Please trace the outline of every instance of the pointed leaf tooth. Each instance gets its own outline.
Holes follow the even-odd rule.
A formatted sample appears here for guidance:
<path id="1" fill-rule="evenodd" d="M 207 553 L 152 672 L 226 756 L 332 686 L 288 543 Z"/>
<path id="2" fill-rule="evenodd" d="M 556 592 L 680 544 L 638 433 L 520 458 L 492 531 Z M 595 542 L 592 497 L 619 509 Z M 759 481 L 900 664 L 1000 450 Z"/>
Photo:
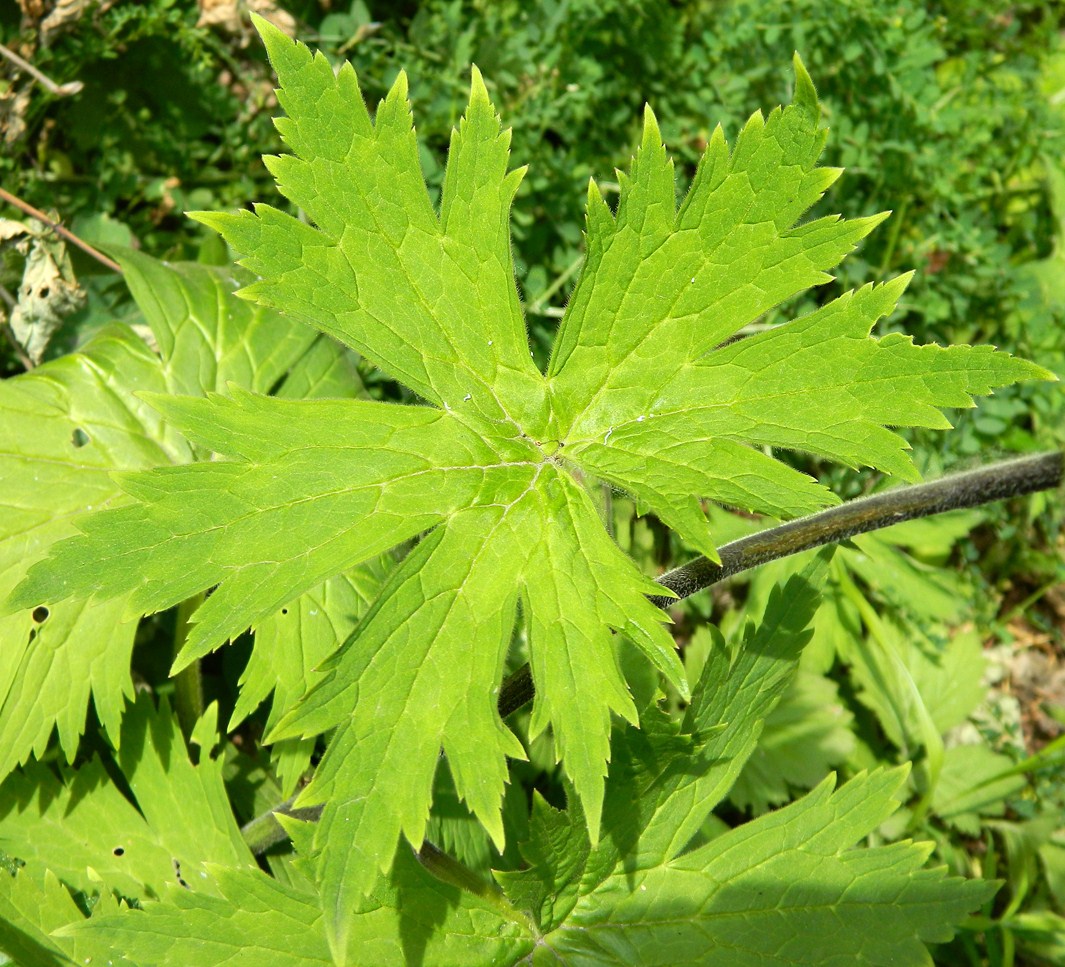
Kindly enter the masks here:
<path id="1" fill-rule="evenodd" d="M 278 101 L 291 120 L 280 129 L 289 147 L 298 153 L 311 149 L 341 161 L 348 147 L 342 134 L 346 127 L 335 124 L 338 118 L 350 123 L 354 134 L 368 138 L 371 130 L 369 115 L 364 105 L 354 72 L 348 65 L 337 74 L 322 52 L 313 53 L 304 45 L 292 39 L 269 23 L 258 17 L 255 22 L 266 47 L 269 59 L 279 81 L 277 92 Z"/>
<path id="2" fill-rule="evenodd" d="M 524 165 L 510 171 L 503 180 L 501 195 L 508 206 L 512 203 L 523 180 L 528 171 L 528 166 Z M 509 139 L 509 128 L 508 130 L 508 141 Z"/>
<path id="3" fill-rule="evenodd" d="M 619 201 L 617 218 L 618 224 L 631 227 L 642 236 L 644 250 L 651 250 L 658 244 L 662 233 L 672 230 L 676 206 L 673 164 L 667 155 L 653 111 L 648 104 L 645 108 L 642 143 L 632 162 L 630 176 L 618 173 L 619 183 L 622 187 Z"/>
<path id="4" fill-rule="evenodd" d="M 643 151 L 652 152 L 661 152 L 665 156 L 664 146 L 656 116 L 651 105 L 648 103 L 644 105 L 642 142 L 641 147 Z"/>
<path id="5" fill-rule="evenodd" d="M 249 16 L 262 41 L 275 72 L 281 68 L 302 66 L 310 61 L 311 54 L 308 48 L 300 44 L 266 18 L 256 12 L 252 11 Z"/>
<path id="6" fill-rule="evenodd" d="M 640 186 L 647 186 L 650 171 L 657 170 L 665 196 L 665 164 L 643 166 L 652 157 L 650 124 L 644 146 L 634 163 L 631 182 L 624 181 L 617 222 L 636 231 L 612 234 L 596 258 L 588 258 L 564 319 L 550 370 L 569 405 L 559 420 L 561 433 L 582 441 L 606 434 L 611 427 L 648 411 L 649 387 L 727 339 L 770 308 L 807 287 L 829 281 L 829 272 L 876 223 L 876 219 L 852 223 L 829 219 L 791 228 L 791 223 L 816 202 L 835 174 L 814 168 L 825 138 L 806 106 L 794 105 L 764 117 L 756 113 L 744 128 L 730 156 L 721 132 L 715 131 L 672 231 L 659 232 L 659 222 L 640 220 Z"/>
<path id="7" fill-rule="evenodd" d="M 746 168 L 763 142 L 767 123 L 763 114 L 760 110 L 753 113 L 741 129 L 731 154 L 730 161 L 733 169 L 741 169 Z"/>
<path id="8" fill-rule="evenodd" d="M 587 223 L 587 233 L 590 245 L 599 240 L 601 236 L 613 231 L 615 225 L 614 216 L 609 206 L 605 200 L 597 183 L 593 178 L 589 178 L 587 194 L 586 217 Z"/>
<path id="9" fill-rule="evenodd" d="M 722 126 L 718 124 L 714 129 L 705 149 L 699 159 L 694 176 L 677 214 L 676 223 L 679 230 L 697 227 L 707 215 L 708 206 L 714 201 L 713 192 L 727 175 L 729 160 L 729 150 Z"/>
<path id="10" fill-rule="evenodd" d="M 492 108 L 489 95 L 484 80 L 483 76 L 479 68 L 476 64 L 471 64 L 471 86 L 470 99 L 469 103 L 471 107 L 475 104 L 482 104 L 490 108 L 494 115 L 494 108 Z"/>
<path id="11" fill-rule="evenodd" d="M 400 69 L 384 100 L 381 102 L 374 120 L 376 128 L 380 125 L 383 119 L 392 119 L 401 129 L 413 128 L 413 115 L 409 97 L 409 81 L 405 70 Z"/>
<path id="12" fill-rule="evenodd" d="M 795 87 L 793 101 L 795 105 L 805 110 L 813 116 L 815 123 L 820 117 L 820 107 L 815 87 L 811 78 L 804 65 L 800 55 L 797 50 L 793 56 L 793 66 L 795 74 Z"/>

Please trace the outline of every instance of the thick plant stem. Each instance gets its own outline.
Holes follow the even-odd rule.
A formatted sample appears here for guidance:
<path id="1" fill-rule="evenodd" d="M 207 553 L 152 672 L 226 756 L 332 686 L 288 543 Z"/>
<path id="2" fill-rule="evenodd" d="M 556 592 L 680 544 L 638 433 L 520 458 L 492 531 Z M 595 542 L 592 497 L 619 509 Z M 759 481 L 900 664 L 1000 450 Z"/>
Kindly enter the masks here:
<path id="1" fill-rule="evenodd" d="M 720 564 L 700 557 L 659 577 L 657 582 L 681 599 L 761 564 L 906 521 L 1062 486 L 1065 469 L 1065 453 L 1049 452 L 1005 461 L 920 484 L 900 487 L 849 502 L 726 544 L 719 549 Z M 276 812 L 298 815 L 300 819 L 314 820 L 320 816 L 322 806 L 293 810 L 294 796 L 270 812 L 256 818 L 241 829 L 245 839 L 257 854 L 287 837 L 272 813 Z M 503 682 L 498 701 L 499 713 L 505 717 L 530 702 L 536 693 L 527 663 Z M 663 608 L 668 606 L 675 598 L 664 596 L 650 599 Z"/>
<path id="2" fill-rule="evenodd" d="M 1022 457 L 947 476 L 930 482 L 900 487 L 842 504 L 726 544 L 719 549 L 720 564 L 702 556 L 657 578 L 658 582 L 682 599 L 755 566 L 912 519 L 931 516 L 1061 486 L 1065 467 L 1065 456 L 1060 451 Z M 498 704 L 501 716 L 507 716 L 531 700 L 535 691 L 527 663 L 502 682 Z M 651 598 L 659 607 L 668 607 L 673 598 L 666 596 Z"/>
<path id="3" fill-rule="evenodd" d="M 174 706 L 181 729 L 187 740 L 194 727 L 204 710 L 204 700 L 200 662 L 196 661 L 174 676 Z M 174 656 L 179 653 L 187 638 L 191 616 L 204 600 L 204 594 L 198 594 L 183 602 L 177 607 L 176 624 L 174 634 Z"/>
<path id="4" fill-rule="evenodd" d="M 475 873 L 428 841 L 425 841 L 416 852 L 417 859 L 426 870 L 437 879 L 477 896 L 491 905 L 505 918 L 536 934 L 538 933 L 536 926 L 529 915 L 513 906 L 495 883 Z"/>
<path id="5" fill-rule="evenodd" d="M 658 582 L 683 598 L 736 574 L 767 562 L 909 520 L 926 517 L 1053 488 L 1060 485 L 1065 471 L 1065 453 L 1052 452 L 1018 458 L 947 476 L 935 481 L 900 487 L 845 503 L 732 542 L 720 548 L 721 564 L 715 564 L 703 556 L 658 578 Z M 659 606 L 668 605 L 670 598 L 654 599 Z"/>
<path id="6" fill-rule="evenodd" d="M 241 834 L 254 855 L 261 855 L 272 846 L 287 839 L 288 835 L 275 817 L 278 813 L 302 820 L 309 821 L 316 821 L 321 816 L 321 806 L 302 808 L 293 808 L 298 792 L 271 810 L 256 817 L 241 828 Z"/>

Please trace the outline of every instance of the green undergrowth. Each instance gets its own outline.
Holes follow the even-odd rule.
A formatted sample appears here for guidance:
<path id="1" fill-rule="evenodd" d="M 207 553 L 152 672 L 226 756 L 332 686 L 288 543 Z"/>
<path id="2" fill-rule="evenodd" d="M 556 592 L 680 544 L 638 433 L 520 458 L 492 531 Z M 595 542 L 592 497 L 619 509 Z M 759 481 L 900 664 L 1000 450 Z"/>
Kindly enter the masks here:
<path id="1" fill-rule="evenodd" d="M 0 452 L 11 509 L 0 529 L 0 947 L 17 964 L 1054 964 L 1063 934 L 1062 740 L 1034 734 L 996 687 L 1003 654 L 984 644 L 1015 639 L 1038 587 L 1002 611 L 986 583 L 1014 568 L 1004 555 L 982 576 L 958 563 L 1001 517 L 981 509 L 896 526 L 836 548 L 762 567 L 750 578 L 661 609 L 662 567 L 875 486 L 918 481 L 933 447 L 912 452 L 902 431 L 922 441 L 984 433 L 972 420 L 952 435 L 942 410 L 1020 383 L 1038 404 L 973 410 L 1020 450 L 1056 444 L 1053 255 L 1040 252 L 1038 205 L 975 210 L 1028 262 L 1026 297 L 989 297 L 977 314 L 1019 320 L 1045 313 L 1035 358 L 1047 368 L 977 343 L 990 335 L 977 326 L 925 345 L 945 319 L 935 285 L 894 271 L 897 252 L 918 264 L 923 212 L 915 201 L 884 224 L 879 209 L 895 187 L 924 191 L 922 167 L 872 177 L 850 150 L 873 150 L 874 129 L 837 132 L 862 189 L 837 201 L 833 166 L 818 166 L 842 108 L 823 102 L 797 56 L 790 105 L 714 129 L 714 110 L 687 100 L 683 84 L 653 95 L 626 172 L 581 185 L 583 217 L 552 175 L 564 149 L 595 144 L 561 111 L 534 139 L 537 86 L 526 86 L 513 139 L 495 109 L 508 107 L 517 55 L 507 42 L 491 55 L 477 30 L 522 23 L 529 38 L 582 51 L 634 44 L 640 29 L 649 48 L 701 26 L 694 12 L 664 23 L 637 18 L 594 34 L 606 9 L 562 6 L 534 32 L 535 17 L 504 5 L 462 30 L 461 4 L 428 6 L 404 24 L 416 31 L 457 30 L 453 68 L 474 68 L 459 105 L 440 65 L 434 87 L 414 51 L 411 85 L 380 72 L 399 21 L 378 24 L 360 3 L 321 22 L 319 55 L 258 21 L 279 85 L 285 153 L 264 160 L 282 195 L 250 210 L 195 215 L 239 256 L 240 266 L 164 261 L 98 238 L 133 302 L 112 282 L 97 288 L 65 355 L 61 336 L 42 364 L 0 384 Z M 824 88 L 861 86 L 846 73 L 874 43 L 905 48 L 914 69 L 890 89 L 924 116 L 920 67 L 950 53 L 936 18 L 846 4 L 832 23 L 809 12 L 810 48 L 833 42 L 844 52 Z M 503 678 L 528 662 L 533 704 L 505 717 L 496 708 Z M 637 110 L 628 93 L 611 112 L 585 106 L 629 154 Z M 1040 571 L 1054 575 L 1054 496 L 1030 512 L 1044 535 Z M 593 80 L 565 80 L 566 57 L 540 78 L 571 95 L 599 91 Z M 750 105 L 757 80 L 784 91 L 783 58 L 731 94 Z M 296 794 L 270 849 L 256 838 L 270 809 Z M 790 42 L 761 19 L 734 43 Z M 1038 25 L 1003 25 L 1001 44 L 1032 42 Z M 340 53 L 365 54 L 367 69 L 333 69 Z M 631 78 L 655 77 L 651 60 L 631 64 Z"/>

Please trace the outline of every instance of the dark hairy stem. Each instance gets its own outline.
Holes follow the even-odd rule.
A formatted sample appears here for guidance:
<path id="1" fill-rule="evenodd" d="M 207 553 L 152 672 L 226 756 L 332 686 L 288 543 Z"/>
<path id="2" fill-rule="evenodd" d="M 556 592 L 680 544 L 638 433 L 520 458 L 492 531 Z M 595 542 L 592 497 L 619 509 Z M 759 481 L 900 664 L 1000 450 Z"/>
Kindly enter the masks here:
<path id="1" fill-rule="evenodd" d="M 812 515 L 765 530 L 722 546 L 719 550 L 720 564 L 702 556 L 657 578 L 658 583 L 683 599 L 716 583 L 761 564 L 906 521 L 1060 487 L 1065 475 L 1065 453 L 1049 452 L 1004 461 L 921 484 L 900 487 L 845 503 Z M 320 817 L 322 806 L 294 809 L 295 795 L 271 811 L 253 820 L 241 829 L 252 851 L 258 854 L 288 837 L 273 815 L 278 812 L 313 821 Z M 535 690 L 527 663 L 506 679 L 501 686 L 498 702 L 500 715 L 506 717 L 532 700 Z M 668 607 L 676 598 L 665 596 L 650 598 L 659 607 Z"/>
<path id="2" fill-rule="evenodd" d="M 848 502 L 731 542 L 719 548 L 720 564 L 702 556 L 657 578 L 657 582 L 682 599 L 755 566 L 831 543 L 835 543 L 897 523 L 1059 487 L 1065 471 L 1065 453 L 1050 452 L 1008 460 L 923 483 L 900 487 Z M 527 663 L 506 679 L 501 686 L 498 702 L 500 715 L 506 717 L 532 700 L 535 690 Z M 667 608 L 674 599 L 666 596 L 650 598 L 656 606 Z"/>
<path id="3" fill-rule="evenodd" d="M 930 482 L 899 487 L 832 507 L 818 513 L 765 530 L 725 545 L 720 549 L 721 563 L 717 565 L 702 556 L 657 578 L 658 582 L 682 598 L 757 565 L 909 520 L 921 518 L 1054 488 L 1061 485 L 1065 466 L 1065 453 L 1051 452 L 1017 458 L 950 475 Z M 670 598 L 651 598 L 659 606 L 668 606 Z"/>

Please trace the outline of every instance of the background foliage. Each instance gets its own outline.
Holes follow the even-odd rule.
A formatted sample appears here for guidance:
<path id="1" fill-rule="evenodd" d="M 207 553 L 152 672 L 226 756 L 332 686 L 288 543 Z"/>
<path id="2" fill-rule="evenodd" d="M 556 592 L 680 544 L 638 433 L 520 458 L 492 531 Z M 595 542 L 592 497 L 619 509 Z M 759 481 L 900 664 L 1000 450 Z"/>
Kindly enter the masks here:
<path id="1" fill-rule="evenodd" d="M 183 217 L 183 210 L 238 208 L 271 191 L 260 155 L 278 150 L 272 77 L 241 11 L 272 9 L 279 22 L 337 61 L 351 59 L 370 102 L 384 95 L 401 66 L 408 71 L 427 179 L 439 187 L 449 132 L 465 105 L 471 62 L 481 67 L 499 111 L 514 128 L 513 155 L 531 164 L 515 205 L 515 258 L 535 346 L 545 352 L 580 263 L 584 188 L 593 173 L 608 189 L 611 170 L 627 163 L 646 100 L 655 106 L 683 188 L 716 123 L 732 138 L 752 109 L 788 101 L 791 51 L 798 49 L 817 84 L 832 131 L 825 161 L 848 169 L 819 211 L 861 216 L 889 207 L 895 214 L 840 270 L 838 281 L 801 298 L 825 301 L 858 283 L 919 269 L 900 310 L 885 323 L 925 341 L 993 343 L 1065 375 L 1065 172 L 1065 66 L 1060 5 L 1049 2 L 874 2 L 870 0 L 689 3 L 623 0 L 365 2 L 201 3 L 166 0 L 80 4 L 78 15 L 46 32 L 43 19 L 52 5 L 27 1 L 0 7 L 0 40 L 59 83 L 83 82 L 77 96 L 53 97 L 7 62 L 0 64 L 0 184 L 94 243 L 130 243 L 156 256 L 222 264 L 229 260 L 217 239 Z M 837 555 L 804 669 L 718 819 L 723 824 L 787 801 L 835 768 L 847 775 L 872 764 L 917 759 L 910 811 L 896 832 L 933 837 L 952 870 L 1008 880 L 986 917 L 937 956 L 943 963 L 1053 963 L 1062 956 L 1065 894 L 1065 790 L 1058 753 L 1065 712 L 1060 506 L 1037 496 L 1014 505 L 903 528 L 859 541 Z M 1063 396 L 1035 383 L 1003 392 L 960 419 L 958 431 L 914 440 L 926 472 L 1065 443 Z M 676 613 L 691 678 L 716 640 L 709 618 L 728 634 L 760 611 L 789 564 L 693 601 Z M 120 277 L 73 250 L 73 268 L 87 295 L 47 350 L 59 356 L 115 318 L 136 323 L 139 316 Z M 606 495 L 619 543 L 653 569 L 691 555 L 623 497 Z M 456 802 L 451 823 L 440 822 L 438 841 L 477 867 L 491 862 L 490 846 L 466 828 Z M 171 634 L 165 615 L 143 630 L 133 660 L 142 681 L 165 693 L 165 661 L 153 656 L 150 636 Z M 239 647 L 208 664 L 208 683 L 228 707 L 242 662 Z M 547 752 L 528 766 L 527 782 L 560 800 Z M 9 246 L 0 265 L 0 283 L 17 300 L 23 258 Z M 839 473 L 828 479 L 845 497 L 880 486 L 876 477 Z M 18 352 L 6 347 L 0 360 L 5 376 L 23 371 Z M 738 535 L 758 523 L 723 515 L 717 526 Z M 371 392 L 393 396 L 399 389 L 366 372 Z M 253 719 L 239 736 L 247 749 L 264 723 Z"/>

